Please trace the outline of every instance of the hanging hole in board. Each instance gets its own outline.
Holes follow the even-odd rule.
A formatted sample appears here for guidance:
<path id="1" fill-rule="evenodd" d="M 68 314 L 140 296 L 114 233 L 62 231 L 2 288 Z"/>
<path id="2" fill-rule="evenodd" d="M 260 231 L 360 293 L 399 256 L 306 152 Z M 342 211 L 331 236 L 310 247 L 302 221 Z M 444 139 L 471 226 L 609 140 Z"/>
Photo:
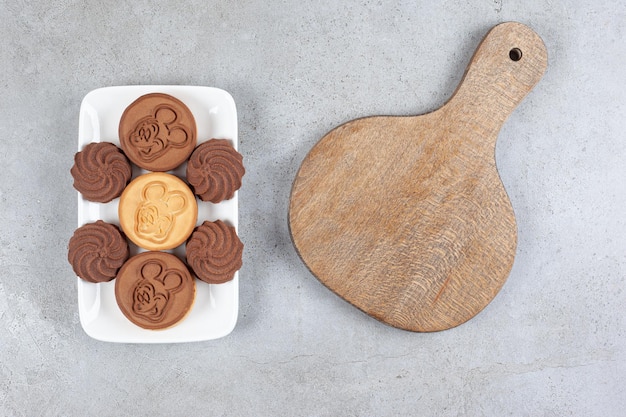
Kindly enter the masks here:
<path id="1" fill-rule="evenodd" d="M 522 56 L 522 51 L 518 48 L 514 48 L 509 51 L 509 56 L 512 61 L 517 61 L 521 60 Z"/>

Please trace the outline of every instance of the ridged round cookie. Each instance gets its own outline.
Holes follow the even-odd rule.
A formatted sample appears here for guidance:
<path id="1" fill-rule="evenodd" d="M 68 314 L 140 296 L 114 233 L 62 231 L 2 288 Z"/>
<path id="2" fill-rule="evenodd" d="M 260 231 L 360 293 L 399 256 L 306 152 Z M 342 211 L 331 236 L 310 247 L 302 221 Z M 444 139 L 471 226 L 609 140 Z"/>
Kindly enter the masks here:
<path id="1" fill-rule="evenodd" d="M 94 223 L 85 224 L 76 230 L 69 241 L 68 250 L 68 260 L 77 276 L 88 282 L 96 283 L 101 282 L 107 282 L 115 278 L 119 269 L 129 257 L 129 245 L 117 226 L 99 220 Z"/>
<path id="2" fill-rule="evenodd" d="M 117 303 L 124 315 L 133 323 L 145 329 L 156 330 L 168 328 L 180 322 L 190 311 L 194 302 L 196 289 L 194 280 L 185 264 L 174 255 L 163 252 L 143 252 L 129 259 L 122 267 L 117 276 L 115 283 L 115 295 Z"/>
<path id="3" fill-rule="evenodd" d="M 187 106 L 181 101 L 170 95 L 159 93 L 151 93 L 140 97 L 128 106 L 122 114 L 119 125 L 119 137 L 122 148 L 131 161 L 145 170 L 164 172 L 176 168 L 189 158 L 196 145 L 196 123 L 193 115 Z"/>
<path id="4" fill-rule="evenodd" d="M 242 178 L 245 173 L 245 169 L 242 162 L 243 158 L 241 154 L 235 150 L 228 140 L 222 139 L 212 139 L 199 145 L 193 152 L 187 165 L 187 178 L 195 193 L 201 200 L 216 203 L 225 200 L 231 199 L 242 184 Z"/>
<path id="5" fill-rule="evenodd" d="M 217 284 L 232 280 L 236 271 L 240 269 L 242 265 L 243 244 L 238 237 L 235 228 L 227 225 L 220 220 L 213 222 L 206 221 L 196 228 L 187 242 L 186 249 L 187 264 L 199 279 L 208 283 Z"/>
<path id="6" fill-rule="evenodd" d="M 153 250 L 163 250 L 175 248 L 183 243 L 192 232 L 196 224 L 198 211 L 195 197 L 187 185 L 180 179 L 172 175 L 164 173 L 152 173 L 138 176 L 126 187 L 120 199 L 118 214 L 121 226 L 127 237 L 133 242 L 144 249 Z"/>
<path id="7" fill-rule="evenodd" d="M 123 190 L 130 180 L 132 173 L 130 162 L 118 147 L 108 141 L 98 143 L 90 143 L 74 156 L 74 164 L 70 171 L 74 180 L 73 185 L 76 190 L 80 192 L 84 199 L 95 202 L 106 203 L 120 196 Z"/>

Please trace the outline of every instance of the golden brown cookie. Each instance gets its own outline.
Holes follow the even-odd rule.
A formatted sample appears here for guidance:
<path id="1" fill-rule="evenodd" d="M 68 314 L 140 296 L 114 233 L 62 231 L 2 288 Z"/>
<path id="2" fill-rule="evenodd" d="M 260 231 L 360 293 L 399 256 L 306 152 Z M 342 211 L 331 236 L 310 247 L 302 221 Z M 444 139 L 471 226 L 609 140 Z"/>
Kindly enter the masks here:
<path id="1" fill-rule="evenodd" d="M 139 326 L 146 329 L 156 330 L 168 328 L 181 321 L 192 308 L 195 297 L 195 284 L 194 280 L 185 264 L 174 255 L 163 252 L 144 252 L 129 259 L 122 267 L 117 276 L 115 283 L 115 294 L 116 300 L 122 312 L 130 321 Z"/>
<path id="2" fill-rule="evenodd" d="M 101 282 L 108 282 L 114 278 L 120 268 L 129 257 L 129 248 L 128 243 L 117 226 L 99 220 L 94 223 L 85 224 L 76 230 L 70 239 L 68 247 L 68 260 L 77 276 L 88 282 L 96 283 Z"/>
<path id="3" fill-rule="evenodd" d="M 121 117 L 119 127 L 119 137 L 122 148 L 130 160 L 140 167 L 152 171 L 165 171 L 172 170 L 186 161 L 196 146 L 196 124 L 192 113 L 183 102 L 170 95 L 159 93 L 152 93 L 140 97 L 127 107 Z"/>
<path id="4" fill-rule="evenodd" d="M 234 227 L 227 225 L 220 220 L 213 222 L 206 221 L 194 230 L 186 245 L 186 257 L 188 265 L 200 280 L 214 284 L 223 283 L 233 279 L 234 275 L 242 266 L 242 260 L 243 244 L 238 237 Z"/>
<path id="5" fill-rule="evenodd" d="M 186 172 L 187 178 L 195 193 L 201 200 L 216 203 L 233 198 L 234 194 L 241 186 L 245 169 L 242 162 L 243 158 L 241 154 L 237 152 L 227 139 L 212 139 L 199 145 L 193 152 L 188 163 Z"/>
<path id="6" fill-rule="evenodd" d="M 106 203 L 119 196 L 130 180 L 132 172 L 130 162 L 118 147 L 108 141 L 98 143 L 90 143 L 79 152 L 75 154 L 74 163 L 71 169 L 71 174 L 74 180 L 73 185 L 75 189 L 81 193 L 86 200 L 95 202 Z"/>
<path id="7" fill-rule="evenodd" d="M 175 248 L 184 242 L 192 232 L 197 220 L 197 203 L 195 197 L 187 185 L 180 179 L 172 175 L 164 173 L 152 173 L 138 176 L 126 187 L 120 199 L 118 214 L 121 226 L 124 232 L 129 239 L 140 247 L 150 250 L 163 250 Z"/>

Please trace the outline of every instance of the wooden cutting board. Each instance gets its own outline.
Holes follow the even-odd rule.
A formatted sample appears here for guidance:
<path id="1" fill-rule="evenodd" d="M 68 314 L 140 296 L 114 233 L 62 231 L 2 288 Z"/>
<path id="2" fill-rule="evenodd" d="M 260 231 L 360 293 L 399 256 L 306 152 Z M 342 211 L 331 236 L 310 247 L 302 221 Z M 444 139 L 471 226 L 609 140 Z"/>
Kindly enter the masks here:
<path id="1" fill-rule="evenodd" d="M 451 99 L 438 110 L 423 115 L 407 117 L 376 116 L 358 119 L 337 127 L 321 139 L 304 159 L 293 184 L 289 209 L 290 232 L 297 251 L 311 272 L 332 291 L 364 312 L 389 325 L 408 330 L 425 332 L 444 330 L 465 322 L 482 310 L 497 294 L 510 272 L 515 255 L 517 234 L 514 213 L 495 164 L 495 144 L 501 126 L 514 109 L 541 78 L 547 66 L 547 53 L 541 38 L 527 26 L 512 22 L 498 25 L 488 32 L 472 58 L 464 77 Z"/>

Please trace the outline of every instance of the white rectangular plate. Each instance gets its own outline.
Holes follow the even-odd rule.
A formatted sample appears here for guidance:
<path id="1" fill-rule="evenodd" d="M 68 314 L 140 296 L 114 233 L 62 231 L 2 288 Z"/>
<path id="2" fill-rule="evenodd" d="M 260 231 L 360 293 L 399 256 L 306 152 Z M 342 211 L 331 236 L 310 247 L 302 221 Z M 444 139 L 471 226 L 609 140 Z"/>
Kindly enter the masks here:
<path id="1" fill-rule="evenodd" d="M 115 281 L 96 284 L 86 282 L 78 278 L 78 306 L 81 325 L 88 335 L 101 341 L 133 343 L 171 343 L 210 340 L 226 336 L 234 329 L 238 314 L 238 271 L 233 280 L 223 284 L 211 285 L 196 279 L 196 297 L 192 310 L 180 323 L 168 329 L 155 331 L 141 328 L 132 323 L 123 315 L 116 302 L 114 292 Z M 236 106 L 230 94 L 217 88 L 189 86 L 120 86 L 97 89 L 85 95 L 80 108 L 78 150 L 92 142 L 110 142 L 119 146 L 118 127 L 121 115 L 127 106 L 144 94 L 159 92 L 172 95 L 186 104 L 193 114 L 196 121 L 198 144 L 213 138 L 228 139 L 236 150 L 238 145 L 238 132 Z M 88 202 L 78 193 L 78 227 L 99 220 L 119 225 L 118 211 L 119 197 L 106 204 Z M 238 197 L 236 192 L 232 199 L 216 204 L 198 200 L 198 225 L 206 220 L 213 221 L 220 219 L 238 229 Z M 184 260 L 185 250 L 183 245 L 170 251 Z M 184 179 L 186 163 L 171 172 Z M 144 250 L 130 243 L 131 256 Z M 134 166 L 132 178 L 147 172 Z"/>

